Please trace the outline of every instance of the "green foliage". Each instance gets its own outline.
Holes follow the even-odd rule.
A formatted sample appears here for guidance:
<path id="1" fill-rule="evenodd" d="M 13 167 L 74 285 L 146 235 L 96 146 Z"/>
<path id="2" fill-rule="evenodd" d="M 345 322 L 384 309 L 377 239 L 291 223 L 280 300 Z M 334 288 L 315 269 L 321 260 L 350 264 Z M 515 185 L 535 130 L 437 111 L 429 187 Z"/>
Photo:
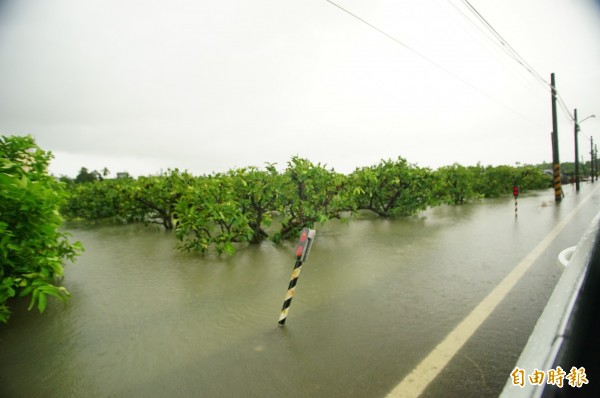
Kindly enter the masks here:
<path id="1" fill-rule="evenodd" d="M 481 194 L 486 198 L 499 197 L 512 192 L 512 186 L 517 185 L 515 168 L 510 166 L 501 166 L 503 165 L 494 167 L 490 166 L 485 168 L 485 172 L 483 176 L 480 180 L 482 183 L 480 189 Z"/>
<path id="2" fill-rule="evenodd" d="M 346 177 L 320 165 L 315 165 L 305 159 L 294 157 L 283 174 L 278 173 L 273 165 L 269 165 L 263 170 L 253 167 L 232 170 L 225 174 L 217 174 L 196 179 L 194 186 L 190 186 L 180 198 L 175 208 L 179 221 L 176 231 L 182 249 L 206 252 L 213 246 L 218 253 L 232 253 L 236 243 L 246 242 L 252 244 L 259 243 L 270 236 L 266 228 L 271 226 L 273 213 L 277 212 L 280 216 L 281 228 L 271 238 L 276 241 L 294 238 L 304 226 L 312 227 L 316 222 L 324 222 L 331 218 L 339 218 L 342 211 L 349 209 L 347 197 L 344 187 Z"/>
<path id="3" fill-rule="evenodd" d="M 81 219 L 97 221 L 124 222 L 140 221 L 143 217 L 142 213 L 136 209 L 128 199 L 131 194 L 132 186 L 131 181 L 125 180 L 104 180 L 81 184 L 76 184 L 70 188 L 68 199 L 61 209 L 62 214 L 69 219 Z"/>
<path id="4" fill-rule="evenodd" d="M 457 164 L 451 165 L 440 168 L 436 171 L 437 183 L 435 190 L 436 198 L 443 203 L 455 205 L 459 205 L 481 196 L 477 188 L 477 184 L 481 182 L 481 178 L 485 175 L 479 168 L 469 168 Z M 486 186 L 484 182 L 482 186 Z"/>
<path id="5" fill-rule="evenodd" d="M 545 186 L 546 177 L 533 167 L 483 166 L 466 167 L 456 164 L 433 171 L 410 164 L 403 158 L 382 161 L 377 165 L 356 169 L 349 177 L 299 157 L 293 157 L 281 174 L 271 163 L 262 169 L 254 167 L 239 168 L 222 173 L 198 177 L 174 169 L 158 176 L 97 181 L 84 184 L 73 183 L 69 185 L 71 196 L 63 211 L 71 218 L 125 222 L 159 223 L 167 230 L 175 229 L 179 248 L 186 251 L 227 253 L 232 254 L 240 244 L 257 244 L 268 238 L 277 242 L 283 239 L 295 239 L 303 227 L 313 227 L 332 218 L 341 218 L 344 213 L 364 209 L 370 210 L 383 217 L 397 217 L 410 216 L 440 203 L 461 204 L 480 197 L 494 197 L 510 193 L 514 183 L 520 184 L 522 191 Z"/>
<path id="6" fill-rule="evenodd" d="M 79 173 L 75 179 L 75 183 L 87 183 L 91 182 L 100 181 L 103 179 L 101 175 L 101 174 L 96 171 L 89 172 L 87 168 L 83 167 L 82 166 Z"/>
<path id="7" fill-rule="evenodd" d="M 512 186 L 519 186 L 521 192 L 525 192 L 528 190 L 547 188 L 549 183 L 549 177 L 537 168 L 533 166 L 521 166 L 517 167 L 509 166 L 491 166 L 483 167 L 479 165 L 480 175 L 476 178 L 477 184 L 477 191 L 485 198 L 499 197 L 512 194 Z"/>
<path id="8" fill-rule="evenodd" d="M 534 166 L 522 166 L 518 167 L 506 166 L 489 166 L 485 167 L 481 165 L 466 167 L 455 164 L 450 166 L 442 167 L 436 171 L 438 182 L 436 189 L 436 196 L 440 202 L 450 204 L 459 205 L 478 198 L 493 198 L 511 194 L 513 186 L 518 185 L 521 192 L 534 189 L 543 189 L 548 187 L 548 176 Z"/>
<path id="9" fill-rule="evenodd" d="M 9 298 L 17 296 L 31 296 L 30 310 L 35 304 L 40 312 L 45 311 L 47 295 L 64 299 L 69 295 L 66 289 L 55 285 L 56 278 L 63 275 L 63 263 L 65 259 L 72 260 L 82 248 L 79 243 L 72 244 L 68 242 L 67 234 L 57 231 L 62 222 L 58 210 L 64 200 L 65 195 L 62 184 L 47 174 L 46 170 L 52 155 L 38 148 L 31 137 L 3 136 L 0 141 L 0 321 L 7 322 L 10 312 L 7 302 Z"/>
<path id="10" fill-rule="evenodd" d="M 396 217 L 413 215 L 433 204 L 433 196 L 434 176 L 431 170 L 410 164 L 404 158 L 398 157 L 396 161 L 388 160 L 383 160 L 378 165 L 356 169 L 350 176 L 352 198 L 353 196 L 353 208 L 370 210 L 384 217 Z"/>
<path id="11" fill-rule="evenodd" d="M 165 175 L 142 177 L 136 180 L 129 178 L 99 180 L 83 184 L 75 184 L 71 186 L 69 199 L 62 209 L 63 214 L 70 219 L 81 219 L 97 221 L 120 222 L 126 223 L 133 222 L 156 223 L 164 226 L 167 230 L 173 229 L 176 221 L 175 211 L 175 205 L 188 185 L 193 184 L 194 179 L 189 173 L 176 170 L 169 170 Z"/>
<path id="12" fill-rule="evenodd" d="M 272 211 L 276 210 L 276 206 L 280 193 L 282 182 L 282 176 L 279 175 L 274 165 L 268 164 L 265 170 L 260 170 L 255 167 L 242 168 L 230 171 L 227 175 L 231 178 L 232 184 L 232 188 L 235 195 L 235 199 L 245 217 L 248 221 L 248 225 L 252 232 L 248 242 L 255 244 L 259 243 L 270 235 L 264 229 L 272 224 Z"/>
<path id="13" fill-rule="evenodd" d="M 237 200 L 234 190 L 234 181 L 231 175 L 218 174 L 197 179 L 194 185 L 187 188 L 175 206 L 179 221 L 176 230 L 176 236 L 181 242 L 179 246 L 182 250 L 206 253 L 213 246 L 219 254 L 225 252 L 232 255 L 234 251 L 233 243 L 248 241 L 252 235 L 252 229 L 246 216 Z"/>
<path id="14" fill-rule="evenodd" d="M 303 227 L 313 228 L 316 223 L 323 223 L 332 218 L 340 218 L 342 212 L 351 209 L 345 188 L 347 179 L 344 175 L 337 173 L 333 170 L 328 170 L 321 164 L 314 165 L 310 160 L 294 157 L 289 162 L 279 185 L 278 206 L 283 215 L 281 230 L 274 236 L 275 240 L 296 238 Z"/>
<path id="15" fill-rule="evenodd" d="M 514 173 L 516 185 L 518 185 L 523 193 L 528 190 L 535 190 L 548 188 L 550 186 L 551 178 L 540 170 L 534 166 L 527 165 L 517 168 Z"/>
<path id="16" fill-rule="evenodd" d="M 165 174 L 160 176 L 140 177 L 134 184 L 129 184 L 131 187 L 125 200 L 131 204 L 129 211 L 134 217 L 141 218 L 144 222 L 162 224 L 167 231 L 173 229 L 176 221 L 175 208 L 176 204 L 186 190 L 186 187 L 193 185 L 193 177 L 186 172 L 181 173 L 177 169 L 170 170 Z"/>

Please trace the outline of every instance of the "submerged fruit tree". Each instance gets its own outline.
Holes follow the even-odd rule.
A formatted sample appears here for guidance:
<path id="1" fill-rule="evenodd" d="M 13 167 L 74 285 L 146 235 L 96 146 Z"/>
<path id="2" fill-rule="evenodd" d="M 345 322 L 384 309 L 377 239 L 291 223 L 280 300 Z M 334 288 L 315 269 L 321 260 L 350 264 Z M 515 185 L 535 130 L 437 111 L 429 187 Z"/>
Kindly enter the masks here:
<path id="1" fill-rule="evenodd" d="M 61 208 L 61 212 L 71 220 L 81 220 L 121 223 L 139 222 L 162 225 L 166 230 L 172 230 L 176 222 L 175 206 L 187 186 L 193 185 L 194 179 L 189 173 L 174 169 L 157 176 L 140 177 L 137 179 L 127 178 L 109 179 L 73 184 L 69 187 L 70 193 L 68 200 Z"/>
<path id="2" fill-rule="evenodd" d="M 143 222 L 162 225 L 167 230 L 172 230 L 177 222 L 177 217 L 175 211 L 176 204 L 182 196 L 188 186 L 192 186 L 194 182 L 194 178 L 187 172 L 181 172 L 176 169 L 158 176 L 141 177 L 131 185 L 125 200 Z"/>
<path id="3" fill-rule="evenodd" d="M 313 228 L 316 223 L 322 223 L 333 218 L 340 218 L 343 211 L 351 210 L 347 187 L 347 179 L 344 175 L 328 169 L 322 164 L 314 164 L 305 158 L 294 157 L 288 162 L 288 166 L 282 176 L 279 186 L 278 207 L 282 214 L 281 230 L 273 237 L 276 242 L 282 239 L 295 239 L 303 227 Z"/>
<path id="4" fill-rule="evenodd" d="M 383 217 L 394 217 L 414 215 L 432 205 L 432 192 L 435 180 L 432 172 L 427 168 L 420 168 L 415 165 L 409 164 L 405 159 L 398 157 L 395 161 L 389 160 L 383 160 L 375 166 L 365 167 L 356 169 L 350 176 L 352 191 L 352 197 L 355 209 L 370 210 Z"/>
<path id="5" fill-rule="evenodd" d="M 141 221 L 143 218 L 143 212 L 129 199 L 132 195 L 134 180 L 104 180 L 75 184 L 69 188 L 69 196 L 66 202 L 61 206 L 61 213 L 69 219 L 74 220 L 82 219 L 97 222 L 126 222 Z"/>
<path id="6" fill-rule="evenodd" d="M 175 170 L 156 176 L 76 183 L 70 184 L 71 196 L 63 211 L 68 217 L 97 221 L 158 223 L 166 229 L 175 231 L 179 248 L 187 251 L 227 253 L 232 254 L 239 244 L 257 244 L 267 239 L 276 241 L 295 239 L 303 227 L 314 228 L 315 224 L 355 213 L 359 210 L 369 210 L 385 218 L 412 216 L 430 207 L 443 203 L 459 205 L 478 198 L 510 194 L 513 185 L 518 184 L 522 191 L 546 186 L 546 177 L 534 168 L 502 166 L 492 167 L 451 165 L 434 171 L 411 164 L 401 157 L 394 160 L 383 160 L 376 165 L 358 168 L 348 176 L 306 159 L 294 156 L 280 173 L 273 164 L 267 164 L 264 168 L 248 167 L 197 177 Z"/>
<path id="7" fill-rule="evenodd" d="M 268 163 L 264 171 L 254 167 L 250 167 L 231 170 L 228 174 L 231 179 L 236 202 L 248 222 L 248 226 L 251 230 L 247 240 L 252 244 L 257 244 L 269 237 L 266 228 L 271 226 L 272 220 L 272 213 L 277 207 L 282 181 L 282 177 L 277 171 L 274 165 Z"/>
<path id="8" fill-rule="evenodd" d="M 477 188 L 477 184 L 486 185 L 483 179 L 486 175 L 482 172 L 478 173 L 478 170 L 460 165 L 456 163 L 452 165 L 439 168 L 436 172 L 437 182 L 435 189 L 435 196 L 440 202 L 453 205 L 460 205 L 483 196 Z"/>
<path id="9" fill-rule="evenodd" d="M 52 155 L 36 146 L 32 137 L 2 136 L 0 140 L 0 321 L 7 322 L 10 312 L 7 301 L 12 297 L 31 296 L 29 310 L 35 306 L 41 313 L 46 309 L 47 296 L 54 296 L 64 300 L 69 294 L 65 288 L 57 285 L 57 278 L 63 275 L 63 260 L 72 260 L 82 248 L 79 243 L 69 243 L 67 234 L 59 231 L 62 221 L 58 211 L 66 196 L 63 185 L 47 174 L 46 170 Z"/>
<path id="10" fill-rule="evenodd" d="M 345 187 L 346 177 L 326 168 L 320 164 L 316 165 L 305 159 L 294 157 L 283 173 L 278 173 L 273 165 L 267 164 L 264 170 L 253 167 L 236 169 L 224 174 L 215 174 L 197 178 L 192 186 L 188 186 L 182 193 L 175 207 L 178 220 L 176 234 L 180 241 L 179 248 L 190 251 L 206 252 L 212 247 L 219 253 L 233 253 L 236 243 L 256 244 L 268 238 L 278 241 L 282 239 L 293 239 L 303 227 L 313 227 L 315 223 L 339 217 L 342 211 L 350 209 Z M 270 226 L 276 214 L 278 228 Z"/>
<path id="11" fill-rule="evenodd" d="M 497 166 L 485 166 L 479 165 L 466 167 L 456 164 L 442 167 L 435 171 L 438 182 L 435 189 L 435 196 L 440 202 L 455 205 L 463 204 L 478 198 L 494 198 L 511 194 L 513 186 L 519 186 L 521 193 L 530 190 L 548 188 L 548 177 L 533 166 L 522 166 L 516 167 L 503 165 Z"/>
<path id="12" fill-rule="evenodd" d="M 180 241 L 179 248 L 188 251 L 206 252 L 213 246 L 219 254 L 225 252 L 233 255 L 234 249 L 233 243 L 249 241 L 252 231 L 249 221 L 238 202 L 234 188 L 234 181 L 232 176 L 224 174 L 217 174 L 198 178 L 183 191 L 175 207 L 178 220 L 176 230 L 176 236 Z"/>

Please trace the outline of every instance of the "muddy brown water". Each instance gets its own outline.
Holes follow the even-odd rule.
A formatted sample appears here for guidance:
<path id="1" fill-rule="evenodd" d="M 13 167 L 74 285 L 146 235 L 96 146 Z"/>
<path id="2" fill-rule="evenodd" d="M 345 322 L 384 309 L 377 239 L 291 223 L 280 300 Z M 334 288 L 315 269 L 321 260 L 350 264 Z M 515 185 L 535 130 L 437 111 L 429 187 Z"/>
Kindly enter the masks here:
<path id="1" fill-rule="evenodd" d="M 456 207 L 441 206 L 409 219 L 387 220 L 364 214 L 346 223 L 334 221 L 319 227 L 309 259 L 304 264 L 285 328 L 276 325 L 293 266 L 294 242 L 278 245 L 269 242 L 240 248 L 234 256 L 194 255 L 174 251 L 175 237 L 158 229 L 139 225 L 70 228 L 73 238 L 82 242 L 86 250 L 74 264 L 67 264 L 63 283 L 73 295 L 67 304 L 52 300 L 44 314 L 26 311 L 27 301 L 12 302 L 14 313 L 9 325 L 0 326 L 0 397 L 162 397 L 166 396 L 241 397 L 384 397 L 515 265 L 560 217 L 546 191 L 520 200 L 520 211 L 535 215 L 535 223 L 514 220 L 512 199 L 506 198 Z"/>

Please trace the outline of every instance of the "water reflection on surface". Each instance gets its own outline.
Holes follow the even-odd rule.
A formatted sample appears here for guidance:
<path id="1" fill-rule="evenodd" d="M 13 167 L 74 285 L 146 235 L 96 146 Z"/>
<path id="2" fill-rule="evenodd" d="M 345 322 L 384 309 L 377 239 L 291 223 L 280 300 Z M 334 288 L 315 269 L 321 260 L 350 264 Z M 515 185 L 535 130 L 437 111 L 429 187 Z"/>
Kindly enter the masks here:
<path id="1" fill-rule="evenodd" d="M 303 269 L 285 328 L 277 328 L 277 321 L 293 265 L 293 243 L 278 245 L 269 242 L 241 248 L 233 257 L 201 256 L 176 252 L 174 236 L 152 228 L 128 226 L 71 229 L 74 237 L 87 248 L 75 265 L 67 265 L 64 283 L 73 295 L 67 305 L 53 301 L 43 315 L 26 311 L 27 302 L 15 303 L 12 324 L 0 327 L 0 395 L 9 397 L 54 396 L 284 396 L 383 396 L 428 352 L 503 278 L 555 221 L 554 209 L 543 207 L 535 224 L 514 221 L 512 201 L 505 199 L 457 207 L 439 207 L 407 220 L 386 220 L 363 214 L 347 223 L 333 221 L 317 228 L 317 238 Z M 520 204 L 534 213 L 541 200 L 534 195 Z"/>

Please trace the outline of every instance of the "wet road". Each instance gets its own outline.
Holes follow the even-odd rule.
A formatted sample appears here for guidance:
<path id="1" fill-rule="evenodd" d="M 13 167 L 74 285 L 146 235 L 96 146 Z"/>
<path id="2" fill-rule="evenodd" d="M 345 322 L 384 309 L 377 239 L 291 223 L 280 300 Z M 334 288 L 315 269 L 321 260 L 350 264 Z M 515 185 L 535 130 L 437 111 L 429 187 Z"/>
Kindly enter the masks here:
<path id="1" fill-rule="evenodd" d="M 561 273 L 561 267 L 556 265 L 556 259 L 561 250 L 576 244 L 600 209 L 600 197 L 595 185 L 587 185 L 578 195 L 569 186 L 565 187 L 566 196 L 560 204 L 549 202 L 541 203 L 540 211 L 545 211 L 549 207 L 554 214 L 554 222 L 541 232 L 545 235 L 519 264 L 514 264 L 516 268 L 526 266 L 523 274 L 510 290 L 501 292 L 504 297 L 463 346 L 456 350 L 456 354 L 431 382 L 427 384 L 419 396 L 428 397 L 461 396 L 461 397 L 496 396 L 500 393 L 515 366 L 522 349 L 546 303 Z M 517 223 L 530 223 L 525 218 L 534 217 L 534 213 L 529 212 L 524 215 L 520 211 Z M 404 392 L 396 396 L 410 396 Z M 485 348 L 494 347 L 491 351 Z"/>
<path id="2" fill-rule="evenodd" d="M 555 262 L 560 250 L 575 245 L 600 207 L 600 191 L 592 191 L 599 185 L 583 184 L 579 195 L 565 187 L 566 198 L 557 206 L 550 190 L 520 197 L 518 218 L 514 218 L 514 203 L 510 197 L 457 207 L 438 207 L 414 218 L 389 221 L 364 214 L 346 223 L 331 222 L 319 228 L 310 256 L 303 269 L 285 328 L 276 327 L 293 264 L 293 244 L 275 245 L 269 242 L 239 250 L 234 257 L 198 256 L 175 252 L 173 236 L 138 226 L 74 229 L 72 234 L 87 248 L 76 264 L 67 266 L 64 284 L 74 295 L 67 305 L 53 301 L 43 315 L 26 311 L 27 302 L 15 303 L 12 324 L 0 327 L 0 397 L 48 396 L 149 397 L 173 396 L 240 397 L 385 397 L 409 375 L 423 387 L 414 390 L 425 397 L 491 397 L 499 395 L 562 270 Z M 441 363 L 435 355 L 425 370 L 412 373 L 505 279 L 525 261 L 525 271 L 489 311 L 489 315 L 477 320 L 464 345 L 453 342 Z M 403 388 L 395 396 L 408 396 L 412 388 Z M 541 242 L 547 243 L 532 255 Z"/>

